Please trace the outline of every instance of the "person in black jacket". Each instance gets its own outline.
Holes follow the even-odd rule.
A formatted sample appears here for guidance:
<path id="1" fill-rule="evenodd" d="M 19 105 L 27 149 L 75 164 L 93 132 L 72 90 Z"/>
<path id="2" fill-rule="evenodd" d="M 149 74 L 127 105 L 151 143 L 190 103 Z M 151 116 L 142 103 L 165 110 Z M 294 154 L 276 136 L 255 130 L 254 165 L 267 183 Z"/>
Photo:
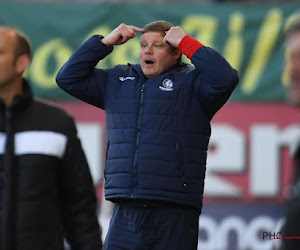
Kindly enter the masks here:
<path id="1" fill-rule="evenodd" d="M 284 45 L 286 56 L 286 71 L 289 82 L 286 91 L 287 103 L 296 108 L 299 109 L 299 118 L 300 116 L 300 13 L 297 13 L 290 16 L 287 20 L 285 27 L 285 41 Z M 287 210 L 285 218 L 285 222 L 282 230 L 285 237 L 300 237 L 300 163 L 300 140 L 298 142 L 293 153 L 294 163 L 294 176 L 293 181 L 291 184 L 291 191 L 288 198 L 287 205 Z M 300 245 L 300 239 L 284 239 L 282 243 L 282 250 L 298 250 Z"/>
<path id="2" fill-rule="evenodd" d="M 107 146 L 105 172 L 105 198 L 115 203 L 114 210 L 104 245 L 105 250 L 122 249 L 157 249 L 188 250 L 197 249 L 199 225 L 199 216 L 201 212 L 208 144 L 211 132 L 210 121 L 214 115 L 227 101 L 238 82 L 237 73 L 221 55 L 214 50 L 205 46 L 191 36 L 185 34 L 181 27 L 176 27 L 165 21 L 155 21 L 148 24 L 142 29 L 133 25 L 121 24 L 107 36 L 94 35 L 76 50 L 59 72 L 56 79 L 59 86 L 68 93 L 82 100 L 105 110 L 106 114 L 106 134 Z M 104 69 L 95 68 L 98 62 L 112 52 L 113 46 L 123 44 L 135 37 L 140 31 L 141 35 L 140 40 L 140 64 L 118 65 L 112 68 Z M 181 62 L 182 53 L 189 57 L 195 66 Z"/>
<path id="3" fill-rule="evenodd" d="M 63 110 L 33 98 L 30 86 L 23 76 L 24 71 L 29 67 L 31 56 L 31 49 L 29 41 L 24 34 L 15 28 L 6 26 L 0 26 L 0 250 L 63 250 L 65 238 L 73 250 L 102 250 L 101 231 L 96 214 L 97 201 L 93 184 L 87 161 L 79 140 L 73 118 Z"/>

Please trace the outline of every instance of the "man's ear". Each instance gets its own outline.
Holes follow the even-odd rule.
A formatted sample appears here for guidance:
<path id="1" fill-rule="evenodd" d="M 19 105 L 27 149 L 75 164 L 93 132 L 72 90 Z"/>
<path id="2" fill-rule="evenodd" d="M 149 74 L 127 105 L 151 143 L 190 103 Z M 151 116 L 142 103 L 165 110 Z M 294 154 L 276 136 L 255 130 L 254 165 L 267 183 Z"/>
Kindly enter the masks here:
<path id="1" fill-rule="evenodd" d="M 174 56 L 176 60 L 177 62 L 180 57 L 181 57 L 182 53 L 179 49 L 176 49 L 174 52 Z"/>
<path id="2" fill-rule="evenodd" d="M 30 63 L 30 59 L 29 55 L 24 54 L 24 55 L 19 56 L 16 63 L 16 69 L 18 73 L 23 74 L 28 67 L 29 67 Z"/>

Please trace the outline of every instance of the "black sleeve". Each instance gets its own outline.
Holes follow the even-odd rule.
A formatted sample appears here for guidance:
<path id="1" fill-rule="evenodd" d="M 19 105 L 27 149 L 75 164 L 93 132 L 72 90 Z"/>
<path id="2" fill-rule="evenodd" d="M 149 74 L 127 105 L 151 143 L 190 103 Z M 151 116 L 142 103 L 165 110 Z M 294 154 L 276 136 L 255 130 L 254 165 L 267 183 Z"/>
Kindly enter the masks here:
<path id="1" fill-rule="evenodd" d="M 91 176 L 88 164 L 79 139 L 77 136 L 77 132 L 73 121 L 71 118 L 70 129 L 66 150 L 62 163 L 61 182 L 61 196 L 63 207 L 63 217 L 66 240 L 70 245 L 72 250 L 95 250 L 102 249 L 101 232 L 96 213 L 97 211 L 97 202 L 95 190 Z"/>
<path id="2" fill-rule="evenodd" d="M 283 231 L 285 237 L 300 237 L 300 222 L 299 224 L 300 218 L 300 142 L 294 155 L 294 162 L 295 166 L 294 171 L 295 171 L 294 178 L 291 188 L 290 196 L 285 205 L 286 209 L 285 221 L 283 225 L 282 231 Z M 284 239 L 282 242 L 282 246 L 281 250 L 299 250 L 299 239 Z"/>

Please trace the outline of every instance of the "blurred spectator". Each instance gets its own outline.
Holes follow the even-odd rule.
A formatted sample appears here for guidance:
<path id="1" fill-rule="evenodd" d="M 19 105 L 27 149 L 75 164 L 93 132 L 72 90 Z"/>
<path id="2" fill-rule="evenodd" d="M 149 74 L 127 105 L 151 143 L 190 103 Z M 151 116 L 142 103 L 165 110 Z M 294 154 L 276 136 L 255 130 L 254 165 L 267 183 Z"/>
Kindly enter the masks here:
<path id="1" fill-rule="evenodd" d="M 24 71 L 29 67 L 31 58 L 31 50 L 29 41 L 21 32 L 14 28 L 0 25 L 0 200 L 0 250 L 41 250 L 45 249 L 54 250 L 62 250 L 65 236 L 72 250 L 96 250 L 101 249 L 101 234 L 96 215 L 96 196 L 88 165 L 78 137 L 73 118 L 61 109 L 33 99 L 31 89 L 27 81 L 23 76 Z"/>
<path id="2" fill-rule="evenodd" d="M 295 14 L 290 17 L 287 21 L 285 29 L 285 46 L 287 62 L 287 72 L 289 83 L 287 87 L 287 99 L 288 103 L 299 108 L 300 108 L 300 12 L 299 14 Z"/>
<path id="3" fill-rule="evenodd" d="M 291 16 L 287 21 L 285 28 L 285 40 L 286 66 L 286 71 L 289 82 L 288 83 L 286 95 L 288 103 L 293 106 L 300 109 L 300 12 Z M 300 166 L 300 141 L 295 152 L 294 151 L 295 169 L 295 173 L 290 195 L 288 203 L 288 207 L 285 225 L 284 224 L 283 231 L 285 237 L 300 237 Z M 293 250 L 299 249 L 300 243 L 300 239 L 287 239 L 283 241 L 283 250 Z"/>

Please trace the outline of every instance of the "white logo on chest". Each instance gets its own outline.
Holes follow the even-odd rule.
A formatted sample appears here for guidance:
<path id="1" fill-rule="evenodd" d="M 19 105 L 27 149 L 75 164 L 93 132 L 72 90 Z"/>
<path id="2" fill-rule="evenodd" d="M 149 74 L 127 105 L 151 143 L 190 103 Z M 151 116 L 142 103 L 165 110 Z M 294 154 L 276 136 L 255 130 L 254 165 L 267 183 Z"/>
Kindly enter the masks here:
<path id="1" fill-rule="evenodd" d="M 134 80 L 135 78 L 136 77 L 132 77 L 128 76 L 129 77 L 119 77 L 119 80 L 123 82 L 127 80 Z"/>
<path id="2" fill-rule="evenodd" d="M 162 85 L 163 86 L 159 86 L 159 90 L 160 89 L 164 91 L 173 91 L 173 82 L 169 79 L 167 78 L 163 80 Z"/>

